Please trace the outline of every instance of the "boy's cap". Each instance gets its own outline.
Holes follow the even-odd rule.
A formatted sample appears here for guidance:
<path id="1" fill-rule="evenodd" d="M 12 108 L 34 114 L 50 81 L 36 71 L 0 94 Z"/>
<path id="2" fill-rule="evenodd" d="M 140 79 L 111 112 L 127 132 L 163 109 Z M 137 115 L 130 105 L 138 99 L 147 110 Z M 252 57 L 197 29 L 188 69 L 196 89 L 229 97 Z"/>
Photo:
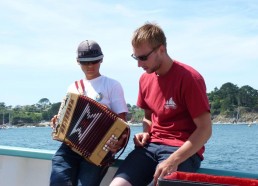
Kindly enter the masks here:
<path id="1" fill-rule="evenodd" d="M 77 52 L 77 61 L 81 62 L 85 62 L 96 61 L 102 59 L 104 56 L 98 43 L 92 40 L 86 40 L 82 42 L 81 42 L 78 47 Z"/>

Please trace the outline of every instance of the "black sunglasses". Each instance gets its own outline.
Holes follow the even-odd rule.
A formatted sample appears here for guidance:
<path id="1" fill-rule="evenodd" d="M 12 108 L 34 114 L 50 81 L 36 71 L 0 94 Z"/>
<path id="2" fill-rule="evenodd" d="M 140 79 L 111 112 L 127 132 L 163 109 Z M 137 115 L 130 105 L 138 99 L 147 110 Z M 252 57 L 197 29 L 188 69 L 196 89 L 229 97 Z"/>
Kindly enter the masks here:
<path id="1" fill-rule="evenodd" d="M 79 61 L 80 64 L 83 65 L 96 64 L 100 62 L 102 60 L 97 60 L 95 61 Z"/>
<path id="2" fill-rule="evenodd" d="M 148 54 L 139 56 L 135 56 L 134 54 L 131 54 L 131 58 L 132 56 L 135 60 L 146 61 L 151 54 L 157 49 L 161 46 L 160 45 L 156 47 L 151 50 Z"/>

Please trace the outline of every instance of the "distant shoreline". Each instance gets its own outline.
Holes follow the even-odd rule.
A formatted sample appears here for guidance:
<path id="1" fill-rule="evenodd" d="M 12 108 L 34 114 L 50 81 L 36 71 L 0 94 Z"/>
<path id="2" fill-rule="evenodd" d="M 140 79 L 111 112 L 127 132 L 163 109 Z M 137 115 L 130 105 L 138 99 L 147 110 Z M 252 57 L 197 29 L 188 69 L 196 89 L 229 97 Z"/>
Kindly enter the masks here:
<path id="1" fill-rule="evenodd" d="M 237 117 L 239 118 L 237 118 L 233 116 L 231 117 L 223 115 L 213 115 L 212 118 L 212 122 L 215 123 L 220 123 L 243 124 L 247 124 L 258 123 L 258 113 L 254 113 L 250 112 L 248 113 L 242 113 L 242 114 Z"/>
<path id="2" fill-rule="evenodd" d="M 224 125 L 253 125 L 258 124 L 258 113 L 244 113 L 240 115 L 238 119 L 237 119 L 233 117 L 229 117 L 222 115 L 220 115 L 212 116 L 212 123 L 215 125 L 221 124 Z M 51 127 L 51 122 L 45 121 L 41 121 L 43 122 L 35 123 L 22 123 L 15 125 L 8 124 L 0 125 L 0 129 L 12 128 L 17 127 Z M 142 126 L 142 122 L 140 121 L 129 121 L 127 122 L 129 126 Z"/>
<path id="3" fill-rule="evenodd" d="M 218 125 L 258 125 L 257 121 L 256 123 L 225 123 L 215 122 L 211 124 Z"/>
<path id="4" fill-rule="evenodd" d="M 43 124 L 31 124 L 17 125 L 19 126 L 15 125 L 9 125 L 3 124 L 5 125 L 0 125 L 0 129 L 18 128 L 31 128 L 40 127 L 44 128 L 47 127 L 51 127 L 50 122 L 49 124 L 45 123 Z M 211 124 L 216 125 L 248 125 L 246 126 L 258 125 L 258 123 L 257 122 L 253 123 L 245 123 L 241 122 L 237 123 L 223 122 L 225 123 L 221 122 L 214 122 Z M 127 124 L 131 127 L 140 127 L 143 125 L 140 123 L 129 123 L 131 124 Z"/>

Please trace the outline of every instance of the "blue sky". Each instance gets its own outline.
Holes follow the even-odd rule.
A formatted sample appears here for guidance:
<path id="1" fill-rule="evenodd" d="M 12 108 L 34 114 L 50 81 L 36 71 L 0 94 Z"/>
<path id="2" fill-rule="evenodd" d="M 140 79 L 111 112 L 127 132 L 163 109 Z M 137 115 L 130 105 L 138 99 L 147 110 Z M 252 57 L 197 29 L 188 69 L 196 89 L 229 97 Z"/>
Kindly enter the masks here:
<path id="1" fill-rule="evenodd" d="M 88 39 L 96 40 L 101 46 L 105 57 L 101 67 L 102 74 L 118 80 L 123 86 L 127 104 L 136 105 L 138 86 L 138 79 L 144 71 L 137 67 L 137 62 L 129 56 L 132 54 L 131 39 L 133 31 L 147 21 L 156 23 L 162 27 L 167 37 L 168 52 L 172 58 L 192 66 L 202 74 L 206 81 L 207 92 L 213 91 L 215 87 L 219 88 L 225 83 L 230 82 L 240 87 L 246 84 L 258 90 L 258 2 L 254 0 L 166 0 L 157 1 L 155 0 L 129 1 L 103 0 L 79 0 L 75 1 L 69 0 L 44 0 L 40 1 L 34 0 L 0 1 L 0 85 L 0 102 L 5 102 L 5 106 L 28 105 L 35 104 L 42 98 L 47 98 L 53 103 L 59 102 L 65 94 L 69 84 L 84 77 L 76 61 L 76 48 L 81 41 Z"/>

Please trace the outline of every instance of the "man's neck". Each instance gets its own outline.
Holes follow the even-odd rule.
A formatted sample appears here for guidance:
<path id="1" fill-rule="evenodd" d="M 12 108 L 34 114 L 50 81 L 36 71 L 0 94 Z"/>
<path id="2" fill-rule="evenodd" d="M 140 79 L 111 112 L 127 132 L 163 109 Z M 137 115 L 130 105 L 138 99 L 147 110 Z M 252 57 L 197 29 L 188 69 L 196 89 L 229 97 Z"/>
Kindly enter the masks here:
<path id="1" fill-rule="evenodd" d="M 156 74 L 161 76 L 164 75 L 169 71 L 173 64 L 173 60 L 168 56 L 168 57 L 164 59 L 159 70 L 156 72 Z"/>

